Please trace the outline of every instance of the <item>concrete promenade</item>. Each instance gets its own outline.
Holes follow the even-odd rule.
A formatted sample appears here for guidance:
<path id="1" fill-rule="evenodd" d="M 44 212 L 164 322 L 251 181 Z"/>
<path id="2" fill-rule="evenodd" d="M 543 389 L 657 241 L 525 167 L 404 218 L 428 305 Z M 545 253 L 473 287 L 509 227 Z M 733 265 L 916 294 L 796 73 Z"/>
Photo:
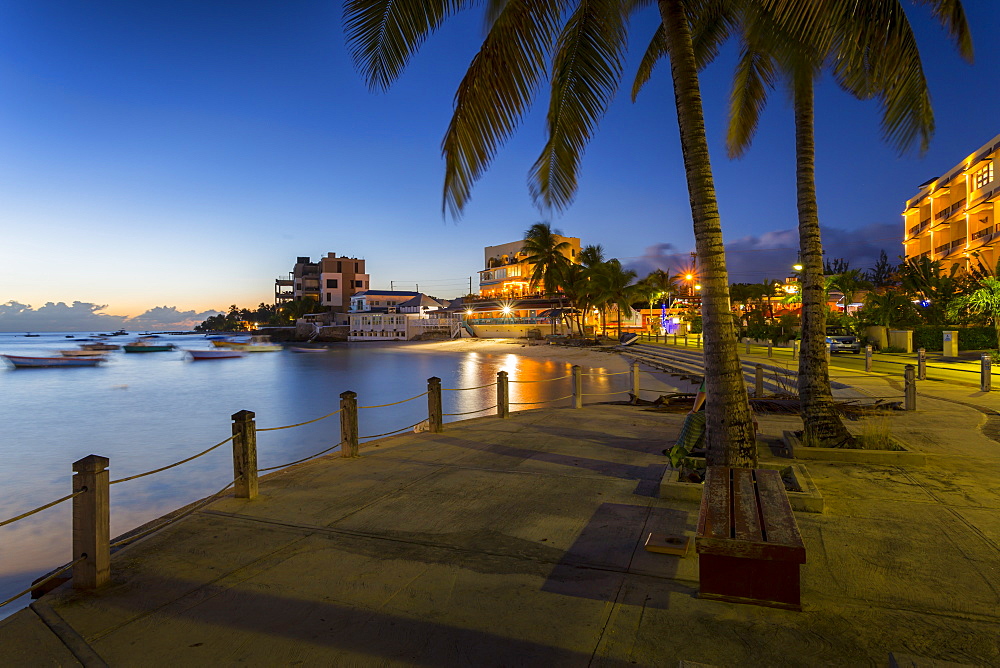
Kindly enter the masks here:
<path id="1" fill-rule="evenodd" d="M 795 513 L 807 549 L 801 613 L 697 599 L 698 560 L 693 550 L 684 558 L 644 552 L 642 542 L 650 531 L 694 535 L 698 504 L 658 498 L 659 483 L 666 467 L 661 451 L 676 435 L 684 415 L 620 404 L 531 411 L 447 425 L 444 434 L 405 434 L 363 449 L 359 459 L 321 458 L 262 478 L 259 500 L 222 499 L 112 556 L 112 584 L 93 594 L 59 588 L 0 624 L 0 656 L 4 665 L 178 665 L 675 666 L 682 660 L 720 666 L 886 665 L 890 653 L 975 665 L 1000 665 L 1000 443 L 988 437 L 1000 418 L 983 412 L 1000 406 L 1000 395 L 924 381 L 916 413 L 892 413 L 891 431 L 911 448 L 929 454 L 926 467 L 909 467 L 810 461 L 804 463 L 827 505 L 825 514 Z M 781 430 L 802 428 L 797 416 L 760 416 L 763 460 L 776 460 Z M 859 375 L 851 384 L 876 396 L 897 392 L 884 377 Z"/>

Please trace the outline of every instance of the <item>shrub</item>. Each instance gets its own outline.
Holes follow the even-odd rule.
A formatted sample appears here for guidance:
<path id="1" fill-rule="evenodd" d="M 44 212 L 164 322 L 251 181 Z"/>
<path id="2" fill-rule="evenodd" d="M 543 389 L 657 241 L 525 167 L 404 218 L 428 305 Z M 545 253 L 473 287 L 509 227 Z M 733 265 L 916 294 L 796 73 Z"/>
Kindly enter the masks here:
<path id="1" fill-rule="evenodd" d="M 998 345 L 995 328 L 989 327 L 958 327 L 936 326 L 923 326 L 914 328 L 913 341 L 914 348 L 923 348 L 929 351 L 943 351 L 943 331 L 958 331 L 959 350 L 979 350 L 996 349 Z"/>

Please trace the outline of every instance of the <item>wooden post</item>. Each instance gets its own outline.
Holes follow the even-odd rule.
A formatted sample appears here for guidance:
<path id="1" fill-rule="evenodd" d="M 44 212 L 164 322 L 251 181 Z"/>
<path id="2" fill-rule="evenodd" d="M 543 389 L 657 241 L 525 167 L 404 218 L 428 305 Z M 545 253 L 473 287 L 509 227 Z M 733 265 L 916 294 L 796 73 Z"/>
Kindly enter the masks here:
<path id="1" fill-rule="evenodd" d="M 873 354 L 873 349 L 870 344 L 866 345 L 865 352 L 865 372 L 872 372 Z"/>
<path id="2" fill-rule="evenodd" d="M 583 387 L 582 369 L 580 365 L 573 365 L 572 368 L 573 393 L 574 405 L 576 409 L 582 408 L 583 404 L 583 395 L 582 391 Z"/>
<path id="3" fill-rule="evenodd" d="M 917 378 L 919 380 L 926 380 L 926 350 L 923 348 L 918 348 L 918 355 Z"/>
<path id="4" fill-rule="evenodd" d="M 500 370 L 497 374 L 497 416 L 502 419 L 509 417 L 509 385 L 508 372 Z"/>
<path id="5" fill-rule="evenodd" d="M 631 378 L 632 394 L 634 398 L 634 402 L 638 404 L 640 393 L 639 366 L 638 362 L 633 361 L 631 365 Z"/>
<path id="6" fill-rule="evenodd" d="M 981 357 L 981 392 L 990 392 L 991 390 L 992 373 L 991 369 L 992 365 L 992 358 L 990 354 L 984 353 Z"/>
<path id="7" fill-rule="evenodd" d="M 73 560 L 84 557 L 82 561 L 73 566 L 73 586 L 78 589 L 94 589 L 108 583 L 110 576 L 110 523 L 108 458 L 91 454 L 73 463 L 72 467 L 75 474 L 72 479 L 73 492 L 85 492 L 72 499 L 72 518 Z"/>
<path id="8" fill-rule="evenodd" d="M 251 411 L 241 410 L 231 416 L 233 421 L 232 428 L 233 439 L 232 444 L 233 450 L 234 494 L 236 498 L 255 499 L 258 494 L 256 431 L 254 419 L 255 413 Z"/>
<path id="9" fill-rule="evenodd" d="M 763 365 L 758 363 L 755 367 L 755 392 L 754 396 L 757 398 L 763 397 L 764 390 L 763 389 L 763 380 L 764 374 L 763 369 Z"/>
<path id="10" fill-rule="evenodd" d="M 441 433 L 443 430 L 443 417 L 442 398 L 441 379 L 437 377 L 432 377 L 427 380 L 428 394 L 428 411 L 429 431 L 433 433 Z"/>
<path id="11" fill-rule="evenodd" d="M 915 372 L 914 365 L 906 365 L 904 368 L 904 409 L 909 411 L 916 410 L 916 393 Z"/>
<path id="12" fill-rule="evenodd" d="M 340 415 L 341 435 L 341 457 L 357 457 L 359 447 L 358 438 L 358 418 L 357 395 L 354 391 L 346 391 L 340 394 L 341 400 L 340 405 L 341 411 Z"/>

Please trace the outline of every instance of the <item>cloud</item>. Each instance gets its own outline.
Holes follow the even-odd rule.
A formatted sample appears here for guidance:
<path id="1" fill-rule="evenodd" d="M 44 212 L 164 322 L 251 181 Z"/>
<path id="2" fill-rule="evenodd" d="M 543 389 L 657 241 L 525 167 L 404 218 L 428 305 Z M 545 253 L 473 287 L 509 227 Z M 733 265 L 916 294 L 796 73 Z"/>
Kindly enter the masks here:
<path id="1" fill-rule="evenodd" d="M 782 279 L 792 272 L 791 266 L 798 260 L 798 230 L 784 229 L 739 238 L 726 244 L 726 257 L 730 282 L 760 282 L 766 279 Z M 861 228 L 851 230 L 827 227 L 821 227 L 826 261 L 841 257 L 850 262 L 850 267 L 864 270 L 874 266 L 883 248 L 893 263 L 901 253 L 902 230 L 898 224 L 873 223 Z M 643 255 L 627 264 L 627 268 L 636 271 L 641 278 L 657 268 L 677 273 L 691 265 L 690 253 L 678 252 L 669 242 L 648 246 Z"/>
<path id="2" fill-rule="evenodd" d="M 219 311 L 208 311 L 200 313 L 193 311 L 180 311 L 174 306 L 155 307 L 134 318 L 103 313 L 108 306 L 76 301 L 69 305 L 64 302 L 49 302 L 35 310 L 32 306 L 13 301 L 0 305 L 0 331 L 14 332 L 21 331 L 101 331 L 122 329 L 143 330 L 188 330 Z"/>

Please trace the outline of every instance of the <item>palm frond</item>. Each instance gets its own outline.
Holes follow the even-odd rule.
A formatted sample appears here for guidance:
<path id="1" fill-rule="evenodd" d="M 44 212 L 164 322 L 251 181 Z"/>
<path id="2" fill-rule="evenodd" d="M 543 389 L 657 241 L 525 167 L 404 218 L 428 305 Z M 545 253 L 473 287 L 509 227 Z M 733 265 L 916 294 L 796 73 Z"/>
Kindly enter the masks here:
<path id="1" fill-rule="evenodd" d="M 739 57 L 733 79 L 733 85 L 730 97 L 730 109 L 726 143 L 728 153 L 731 159 L 742 157 L 750 145 L 759 122 L 760 116 L 766 104 L 768 91 L 773 88 L 777 74 L 774 62 L 767 54 L 752 48 L 746 41 L 742 41 Z"/>
<path id="2" fill-rule="evenodd" d="M 343 22 L 348 49 L 355 64 L 371 88 L 387 89 L 405 67 L 410 58 L 424 41 L 445 19 L 467 6 L 473 4 L 474 0 L 344 0 Z"/>
<path id="3" fill-rule="evenodd" d="M 548 139 L 529 176 L 530 189 L 535 202 L 547 208 L 563 209 L 570 204 L 577 188 L 577 176 L 580 160 L 597 124 L 605 113 L 617 90 L 621 78 L 622 62 L 627 45 L 627 31 L 620 0 L 580 0 L 576 10 L 569 18 L 559 38 L 553 65 L 550 102 L 547 120 Z"/>
<path id="4" fill-rule="evenodd" d="M 651 77 L 653 70 L 658 62 L 667 55 L 667 46 L 665 30 L 660 23 L 642 57 L 634 79 L 631 91 L 631 102 L 635 102 L 639 93 L 645 84 Z"/>
<path id="5" fill-rule="evenodd" d="M 443 190 L 443 208 L 458 218 L 470 198 L 472 186 L 489 165 L 499 147 L 511 134 L 530 105 L 546 73 L 546 64 L 555 42 L 561 15 L 569 0 L 509 0 L 496 18 L 480 50 L 473 59 L 455 95 L 454 112 L 442 143 L 442 150 L 445 160 L 445 180 Z"/>
<path id="6" fill-rule="evenodd" d="M 930 6 L 934 17 L 939 21 L 954 41 L 961 56 L 970 63 L 973 61 L 973 47 L 971 33 L 961 0 L 914 0 L 919 4 Z"/>

